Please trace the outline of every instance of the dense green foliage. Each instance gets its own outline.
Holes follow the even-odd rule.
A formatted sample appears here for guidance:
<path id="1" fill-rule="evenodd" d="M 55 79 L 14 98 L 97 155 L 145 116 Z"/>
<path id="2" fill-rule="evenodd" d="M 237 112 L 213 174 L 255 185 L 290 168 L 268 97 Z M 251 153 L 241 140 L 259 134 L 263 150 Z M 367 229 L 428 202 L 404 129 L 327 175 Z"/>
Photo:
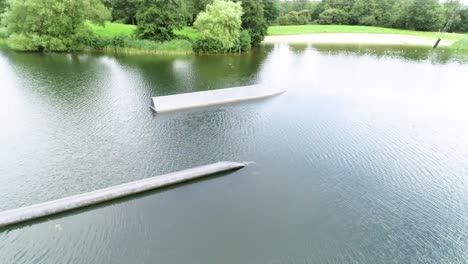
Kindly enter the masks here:
<path id="1" fill-rule="evenodd" d="M 248 31 L 251 38 L 251 45 L 255 46 L 261 43 L 266 35 L 268 26 L 264 15 L 263 0 L 242 0 L 241 2 L 244 13 L 242 16 L 242 28 Z"/>
<path id="2" fill-rule="evenodd" d="M 186 14 L 182 12 L 183 8 L 182 0 L 142 0 L 141 4 L 140 4 L 136 15 L 137 21 L 137 28 L 136 33 L 139 38 L 144 39 L 148 39 L 158 41 L 164 41 L 173 39 L 175 36 L 173 32 L 185 25 Z"/>
<path id="3" fill-rule="evenodd" d="M 426 31 L 437 31 L 443 29 L 447 23 L 451 25 L 446 29 L 450 32 L 468 32 L 468 7 L 462 5 L 459 0 L 455 0 L 441 1 L 442 5 L 438 0 L 328 0 L 316 1 L 290 0 L 280 2 L 280 11 L 281 15 L 277 22 L 282 25 L 321 24 L 334 24 L 357 25 L 375 26 Z"/>
<path id="4" fill-rule="evenodd" d="M 111 10 L 112 17 L 112 21 L 120 23 L 129 24 L 136 24 L 136 15 L 138 7 L 142 0 L 102 0 L 103 4 Z"/>
<path id="5" fill-rule="evenodd" d="M 201 38 L 196 42 L 195 49 L 200 52 L 209 52 L 220 53 L 221 50 L 226 51 L 230 50 L 235 47 L 237 42 L 239 41 L 241 30 L 241 18 L 243 11 L 240 3 L 235 3 L 230 1 L 216 0 L 211 4 L 207 5 L 206 10 L 201 12 L 197 17 L 194 25 L 201 33 Z"/>
<path id="6" fill-rule="evenodd" d="M 207 5 L 213 3 L 213 0 L 186 0 L 184 1 L 185 5 L 185 9 L 187 13 L 188 23 L 189 25 L 193 25 L 193 24 L 196 19 L 197 15 L 205 9 Z"/>
<path id="7" fill-rule="evenodd" d="M 278 23 L 281 25 L 303 25 L 308 24 L 309 20 L 310 12 L 309 10 L 303 10 L 298 12 L 296 11 L 291 11 L 285 15 L 280 17 L 279 16 Z"/>
<path id="8" fill-rule="evenodd" d="M 102 4 L 99 0 L 30 0 L 26 1 L 18 0 L 12 0 L 5 14 L 4 21 L 7 28 L 9 36 L 7 43 L 10 47 L 17 50 L 43 51 L 67 51 L 79 49 L 82 43 L 82 40 L 88 37 L 90 33 L 84 23 L 88 20 L 98 22 L 103 22 L 110 18 L 110 13 Z"/>
<path id="9" fill-rule="evenodd" d="M 7 0 L 0 0 L 0 15 L 4 12 L 7 6 Z"/>
<path id="10" fill-rule="evenodd" d="M 263 0 L 264 12 L 264 16 L 266 20 L 269 25 L 275 24 L 279 16 L 280 12 L 279 0 Z"/>
<path id="11" fill-rule="evenodd" d="M 344 25 L 349 24 L 349 14 L 343 10 L 334 8 L 330 8 L 328 9 L 327 9 L 319 15 L 319 20 L 317 21 L 321 24 L 330 25 L 328 24 Z"/>

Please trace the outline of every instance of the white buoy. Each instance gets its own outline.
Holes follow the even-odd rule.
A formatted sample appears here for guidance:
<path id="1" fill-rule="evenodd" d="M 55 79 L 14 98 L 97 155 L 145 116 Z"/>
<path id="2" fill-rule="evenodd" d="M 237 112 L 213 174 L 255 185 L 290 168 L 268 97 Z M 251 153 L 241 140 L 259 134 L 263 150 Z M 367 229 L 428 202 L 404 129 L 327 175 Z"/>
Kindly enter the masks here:
<path id="1" fill-rule="evenodd" d="M 212 164 L 206 165 L 145 179 L 115 186 L 82 194 L 29 206 L 17 209 L 0 212 L 0 227 L 2 227 L 30 220 L 79 208 L 104 202 L 123 197 L 179 183 L 193 180 L 217 173 L 229 171 L 245 167 L 245 164 L 236 162 L 219 162 Z"/>
<path id="2" fill-rule="evenodd" d="M 284 93 L 285 91 L 267 88 L 260 85 L 250 85 L 252 86 L 247 86 L 213 90 L 180 94 L 174 95 L 154 97 L 152 99 L 152 109 L 157 112 L 166 112 L 182 110 L 196 108 L 212 106 L 259 99 L 270 97 Z"/>

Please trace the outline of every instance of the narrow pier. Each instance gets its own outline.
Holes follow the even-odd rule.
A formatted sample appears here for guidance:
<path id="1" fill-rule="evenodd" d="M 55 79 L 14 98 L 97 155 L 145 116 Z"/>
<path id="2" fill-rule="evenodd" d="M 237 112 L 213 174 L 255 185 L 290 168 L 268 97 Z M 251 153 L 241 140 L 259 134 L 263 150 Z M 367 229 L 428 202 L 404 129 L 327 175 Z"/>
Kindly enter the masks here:
<path id="1" fill-rule="evenodd" d="M 123 197 L 128 196 L 163 187 L 202 178 L 213 174 L 235 170 L 245 167 L 245 164 L 236 162 L 229 162 L 225 161 L 197 167 L 172 173 L 123 184 L 82 194 L 60 199 L 16 209 L 0 212 L 0 227 L 4 227 L 10 225 L 59 213 L 100 203 Z"/>
<path id="2" fill-rule="evenodd" d="M 284 93 L 286 91 L 272 89 L 259 85 L 250 85 L 252 86 L 247 86 L 213 90 L 181 94 L 155 97 L 152 98 L 152 109 L 157 112 L 166 112 L 197 108 L 226 104 L 259 99 L 270 97 Z"/>

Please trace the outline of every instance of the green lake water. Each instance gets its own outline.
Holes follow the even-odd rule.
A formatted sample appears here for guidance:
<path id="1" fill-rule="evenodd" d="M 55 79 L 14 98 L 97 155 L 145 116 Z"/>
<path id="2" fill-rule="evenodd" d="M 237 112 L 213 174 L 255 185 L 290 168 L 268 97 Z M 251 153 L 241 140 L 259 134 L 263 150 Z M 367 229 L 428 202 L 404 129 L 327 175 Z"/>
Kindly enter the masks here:
<path id="1" fill-rule="evenodd" d="M 0 230 L 0 263 L 137 263 L 198 264 L 374 263 L 468 263 L 468 56 L 442 50 L 395 47 L 298 46 L 277 45 L 263 47 L 249 54 L 226 56 L 122 56 L 79 54 L 32 54 L 0 50 L 0 210 L 12 209 L 222 160 L 249 162 L 249 166 L 236 172 L 56 216 Z M 259 101 L 166 114 L 155 114 L 150 109 L 150 98 L 154 96 L 246 85 L 257 83 L 288 91 L 281 96 Z"/>

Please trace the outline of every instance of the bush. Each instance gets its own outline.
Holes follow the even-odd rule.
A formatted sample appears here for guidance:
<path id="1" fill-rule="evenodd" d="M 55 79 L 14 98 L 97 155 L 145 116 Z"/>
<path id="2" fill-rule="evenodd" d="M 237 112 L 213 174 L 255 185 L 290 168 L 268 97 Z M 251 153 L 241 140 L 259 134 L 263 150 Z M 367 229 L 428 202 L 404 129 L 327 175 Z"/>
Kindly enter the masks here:
<path id="1" fill-rule="evenodd" d="M 249 51 L 251 48 L 251 37 L 248 31 L 247 30 L 243 30 L 240 35 L 238 49 L 239 50 L 243 52 Z"/>
<path id="2" fill-rule="evenodd" d="M 308 20 L 307 13 L 301 12 L 292 11 L 290 12 L 284 16 L 283 16 L 278 19 L 278 23 L 281 25 L 304 25 L 308 23 Z"/>
<path id="3" fill-rule="evenodd" d="M 336 24 L 341 25 L 345 25 L 349 23 L 349 14 L 343 10 L 332 8 L 326 10 L 319 15 L 319 20 L 317 21 L 321 24 L 325 25 Z"/>
<path id="4" fill-rule="evenodd" d="M 197 40 L 194 44 L 193 48 L 194 52 L 199 53 L 222 53 L 226 52 L 226 48 L 224 46 L 222 42 L 216 39 L 210 38 L 206 37 L 208 38 L 201 38 Z"/>
<path id="5" fill-rule="evenodd" d="M 107 47 L 111 45 L 112 41 L 111 38 L 103 37 L 99 36 L 95 36 L 91 38 L 90 38 L 86 44 L 93 49 L 98 50 L 102 50 Z"/>
<path id="6" fill-rule="evenodd" d="M 366 16 L 359 19 L 359 24 L 362 25 L 369 26 L 373 26 L 377 25 L 377 22 L 374 16 L 372 15 L 370 16 Z"/>
<path id="7" fill-rule="evenodd" d="M 0 38 L 6 38 L 8 37 L 8 33 L 6 28 L 1 28 L 0 26 Z"/>
<path id="8" fill-rule="evenodd" d="M 48 36 L 40 36 L 36 34 L 30 34 L 26 35 L 22 34 L 12 34 L 7 41 L 7 45 L 11 48 L 15 50 L 24 51 L 69 51 L 71 46 L 71 41 L 67 39 L 60 38 Z"/>

